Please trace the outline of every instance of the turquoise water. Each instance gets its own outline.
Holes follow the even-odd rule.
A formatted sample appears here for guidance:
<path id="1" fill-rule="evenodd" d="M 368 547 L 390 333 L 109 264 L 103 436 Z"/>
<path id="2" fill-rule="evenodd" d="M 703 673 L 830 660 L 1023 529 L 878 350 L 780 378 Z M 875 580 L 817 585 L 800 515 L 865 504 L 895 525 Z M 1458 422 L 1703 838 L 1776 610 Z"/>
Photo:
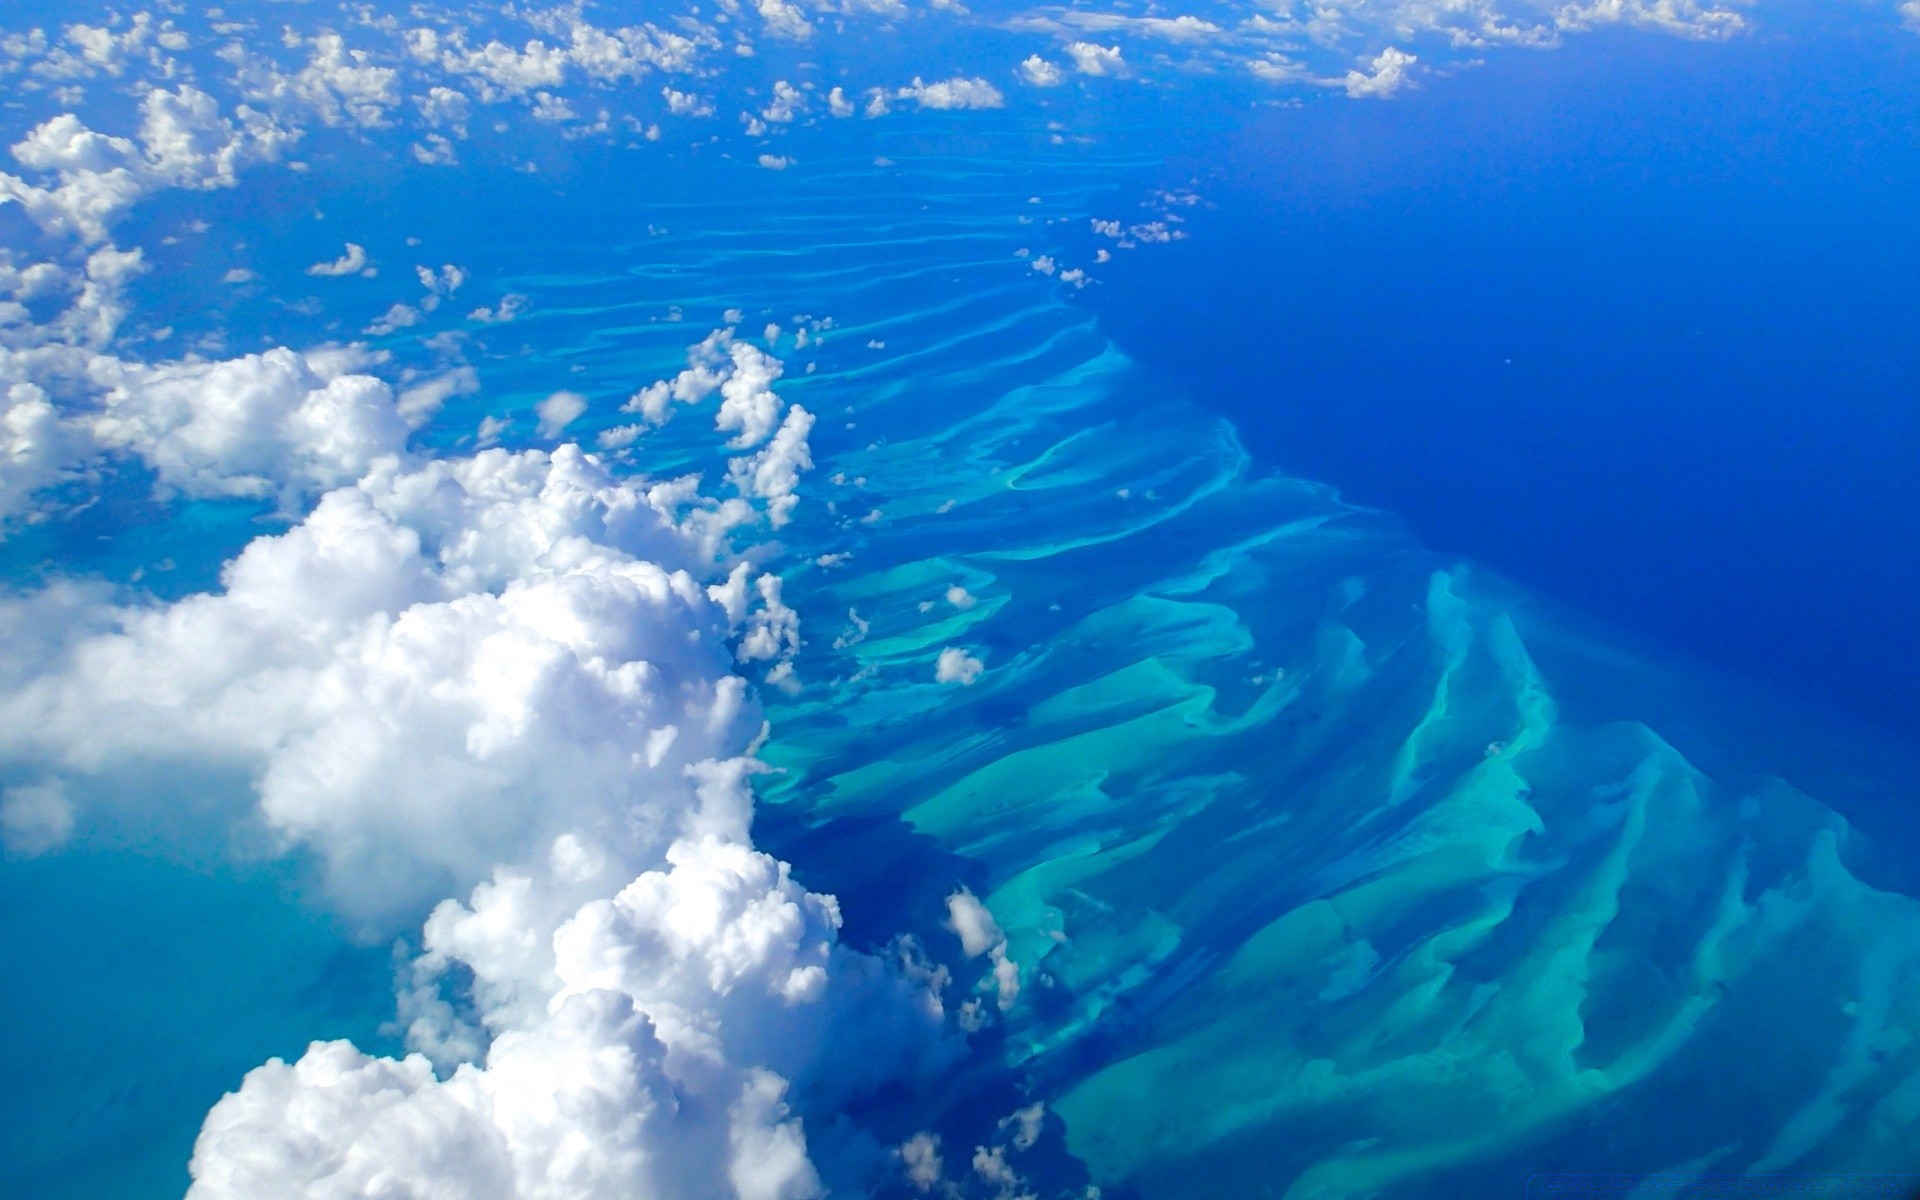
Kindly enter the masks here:
<path id="1" fill-rule="evenodd" d="M 1045 1101 L 1049 1116 L 1027 1172 L 1044 1187 L 1140 1197 L 1518 1195 L 1526 1175 L 1547 1170 L 1896 1170 L 1913 1167 L 1920 1122 L 1920 907 L 1908 855 L 1860 836 L 1835 810 L 1920 779 L 1911 747 L 1644 648 L 1472 563 L 1425 549 L 1400 520 L 1257 461 L 1213 398 L 1129 361 L 1073 291 L 1028 267 L 1064 228 L 1081 229 L 1160 160 L 1159 140 L 1062 150 L 1040 128 L 985 117 L 951 136 L 851 141 L 778 178 L 721 160 L 688 161 L 675 179 L 584 156 L 537 179 L 333 178 L 319 195 L 236 194 L 295 262 L 378 204 L 424 214 L 422 257 L 481 264 L 475 299 L 523 292 L 528 315 L 474 338 L 483 391 L 450 403 L 428 439 L 461 446 L 485 415 L 518 419 L 507 440 L 530 438 L 532 404 L 561 385 L 589 396 L 582 437 L 622 422 L 617 405 L 735 308 L 786 328 L 784 395 L 820 415 L 805 503 L 782 536 L 788 593 L 807 629 L 797 695 L 772 694 L 758 839 L 810 887 L 838 894 L 856 946 L 911 932 L 970 989 L 989 985 L 943 927 L 946 895 L 965 884 L 993 910 L 1023 978 L 1020 999 L 940 1086 L 860 1114 L 896 1140 L 931 1126 L 960 1147 L 1021 1103 Z M 22 1195 L 175 1194 L 205 1109 L 260 1059 L 339 1035 L 382 1050 L 392 930 L 349 937 L 305 905 L 302 875 L 154 861 L 130 849 L 0 866 L 5 945 L 46 989 L 7 996 L 9 1025 L 50 1031 L 6 1048 L 12 1118 L 0 1154 Z M 65 552 L 114 578 L 165 558 L 195 587 L 262 522 L 231 504 L 158 517 L 84 556 L 41 540 L 10 566 Z M 675 425 L 647 445 L 648 470 L 718 469 L 709 438 Z M 948 647 L 983 663 L 969 688 L 934 681 Z M 802 314 L 834 323 L 803 349 L 790 336 Z"/>

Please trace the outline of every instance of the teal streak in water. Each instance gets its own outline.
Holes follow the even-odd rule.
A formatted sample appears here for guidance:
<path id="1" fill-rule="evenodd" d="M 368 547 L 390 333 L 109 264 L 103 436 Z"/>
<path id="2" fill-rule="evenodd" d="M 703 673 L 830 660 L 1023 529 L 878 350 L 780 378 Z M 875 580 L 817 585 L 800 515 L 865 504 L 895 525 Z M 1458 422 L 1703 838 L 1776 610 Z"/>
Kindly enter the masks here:
<path id="1" fill-rule="evenodd" d="M 1893 1170 L 1909 1165 L 1920 1105 L 1920 905 L 1854 875 L 1855 836 L 1835 813 L 1781 781 L 1748 772 L 1712 779 L 1655 729 L 1556 698 L 1563 673 L 1580 695 L 1632 693 L 1648 668 L 1572 651 L 1576 638 L 1511 587 L 1420 551 L 1391 519 L 1345 506 L 1323 488 L 1254 471 L 1225 427 L 1161 398 L 1117 356 L 1084 338 L 1080 358 L 945 429 L 838 458 L 887 504 L 850 567 L 799 581 L 817 630 L 852 608 L 869 631 L 833 658 L 842 679 L 778 709 L 770 755 L 789 770 L 770 798 L 819 830 L 807 843 L 850 907 L 918 902 L 928 942 L 942 938 L 923 889 L 831 862 L 836 820 L 890 815 L 972 869 L 1026 982 L 997 1052 L 1064 1121 L 1065 1144 L 1099 1183 L 1161 1197 L 1447 1195 L 1548 1169 Z M 987 670 L 971 688 L 935 683 L 934 658 L 949 644 L 980 654 Z M 961 611 L 941 598 L 957 582 L 978 601 Z"/>

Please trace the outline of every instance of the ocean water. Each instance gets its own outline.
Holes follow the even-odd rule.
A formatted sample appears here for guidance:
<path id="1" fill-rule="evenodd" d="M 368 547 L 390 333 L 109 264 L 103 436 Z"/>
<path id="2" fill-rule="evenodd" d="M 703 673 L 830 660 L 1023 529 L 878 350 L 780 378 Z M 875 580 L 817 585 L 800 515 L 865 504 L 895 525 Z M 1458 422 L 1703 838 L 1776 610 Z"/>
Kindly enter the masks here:
<path id="1" fill-rule="evenodd" d="M 249 186 L 211 201 L 244 213 L 286 278 L 389 210 L 416 214 L 421 258 L 479 264 L 473 301 L 524 293 L 527 315 L 474 338 L 483 391 L 451 401 L 428 438 L 468 446 L 483 416 L 508 418 L 508 444 L 532 439 L 532 405 L 561 385 L 587 395 L 586 438 L 737 305 L 748 329 L 781 323 L 782 393 L 820 415 L 805 503 L 783 536 L 786 587 L 808 630 L 796 694 L 773 693 L 757 841 L 841 902 L 855 946 L 913 932 L 972 991 L 988 986 L 943 927 L 946 895 L 968 885 L 1007 930 L 1023 993 L 941 1086 L 859 1114 L 896 1140 L 930 1127 L 961 1147 L 1033 1099 L 1049 1110 L 1027 1173 L 1048 1195 L 1096 1183 L 1108 1197 L 1520 1195 L 1527 1175 L 1549 1170 L 1899 1170 L 1920 1167 L 1920 890 L 1905 823 L 1920 765 L 1902 718 L 1907 445 L 1910 223 L 1894 220 L 1906 157 L 1885 154 L 1886 190 L 1817 247 L 1717 224 L 1726 197 L 1785 167 L 1811 213 L 1845 146 L 1893 136 L 1904 116 L 1905 61 L 1789 45 L 1730 50 L 1602 39 L 1560 52 L 1564 109 L 1519 111 L 1547 60 L 1518 58 L 1431 84 L 1414 102 L 1185 119 L 1177 97 L 1127 132 L 1080 145 L 1013 116 L 971 114 L 933 132 L 851 134 L 779 176 L 702 151 L 665 170 L 618 154 L 553 147 L 540 172 L 406 173 L 372 160 L 291 191 Z M 109 955 L 118 992 L 147 998 L 150 1028 L 51 988 L 10 1017 L 50 1033 L 9 1047 L 4 1190 L 26 1195 L 177 1195 L 199 1118 L 247 1066 L 326 1036 L 385 1043 L 390 930 L 343 930 L 316 913 L 298 864 L 235 874 L 223 856 L 129 867 L 140 845 L 0 867 L 0 930 L 39 979 L 87 981 Z M 206 505 L 112 534 L 36 532 L 8 562 L 19 579 L 53 557 L 179 591 L 211 586 L 221 560 L 273 520 L 246 505 Z M 1710 187 L 1650 151 L 1633 180 L 1614 168 L 1628 88 L 1672 99 L 1672 132 L 1713 116 L 1744 128 L 1732 91 L 1805 104 L 1800 155 L 1748 162 L 1737 137 L 1694 137 Z M 143 297 L 151 321 L 194 331 L 267 325 L 288 342 L 351 334 L 329 314 L 208 306 L 186 285 Z M 1674 228 L 1708 265 L 1773 245 L 1814 329 L 1704 266 L 1673 296 Z M 1091 219 L 1174 220 L 1186 239 L 1122 252 L 1081 291 L 1030 268 L 1036 254 L 1092 265 Z M 682 422 L 646 445 L 647 470 L 717 469 L 711 441 Z M 953 646 L 984 664 L 970 688 L 935 683 L 936 657 Z M 219 276 L 220 255 L 181 251 L 180 272 Z M 834 322 L 805 348 L 791 334 L 801 316 Z M 386 342 L 404 364 L 425 354 L 407 334 Z M 1662 203 L 1621 217 L 1622 196 L 1649 192 Z M 1823 412 L 1850 436 L 1810 440 Z M 158 205 L 152 233 L 185 218 Z"/>
<path id="2" fill-rule="evenodd" d="M 1909 596 L 1920 569 L 1920 417 L 1911 402 L 1920 381 L 1912 334 L 1920 304 L 1909 278 L 1920 242 L 1908 208 L 1920 184 L 1920 66 L 1912 46 L 1848 11 L 1802 7 L 1763 36 L 1707 46 L 1609 33 L 1574 40 L 1550 54 L 1498 56 L 1467 76 L 1431 83 L 1412 104 L 1322 103 L 1264 114 L 1175 167 L 1203 175 L 1209 204 L 1190 213 L 1189 238 L 1155 255 L 1122 256 L 1089 299 L 1128 356 L 1168 375 L 1234 422 L 1256 455 L 1407 518 L 1428 544 L 1484 562 L 1662 646 L 1836 705 L 1908 737 L 1920 730 L 1920 686 L 1908 666 L 1920 648 Z"/>

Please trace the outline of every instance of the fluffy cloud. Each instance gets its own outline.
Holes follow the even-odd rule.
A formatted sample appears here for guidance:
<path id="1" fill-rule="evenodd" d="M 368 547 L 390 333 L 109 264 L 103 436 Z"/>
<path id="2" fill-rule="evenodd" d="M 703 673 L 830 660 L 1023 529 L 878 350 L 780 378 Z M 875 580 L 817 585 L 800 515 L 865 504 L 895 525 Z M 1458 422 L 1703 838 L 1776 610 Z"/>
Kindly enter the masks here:
<path id="1" fill-rule="evenodd" d="M 1018 69 L 1018 74 L 1023 81 L 1033 86 L 1046 87 L 1060 86 L 1065 80 L 1065 74 L 1058 65 L 1036 54 L 1022 61 Z"/>
<path id="2" fill-rule="evenodd" d="M 407 423 L 386 385 L 351 372 L 365 353 L 279 351 L 221 363 L 115 364 L 97 436 L 141 451 L 168 484 L 225 495 L 240 487 L 299 491 L 335 475 L 350 476 L 286 533 L 256 539 L 223 570 L 222 589 L 166 604 L 115 601 L 99 589 L 66 585 L 0 602 L 0 761 L 21 783 L 0 798 L 0 834 L 13 854 L 46 852 L 69 834 L 76 795 L 111 813 L 131 793 L 144 805 L 191 799 L 311 856 L 335 905 L 359 921 L 386 923 L 451 892 L 428 917 L 401 1002 L 413 1055 L 381 1060 L 336 1042 L 258 1068 L 209 1114 L 192 1161 L 195 1200 L 364 1195 L 376 1190 L 565 1200 L 612 1195 L 793 1200 L 825 1194 L 809 1139 L 834 1135 L 848 1100 L 946 1057 L 939 975 L 903 954 L 885 961 L 838 945 L 839 910 L 748 843 L 758 719 L 736 662 L 785 664 L 800 642 L 777 578 L 730 559 L 720 505 L 677 483 L 615 477 L 576 447 L 424 462 L 399 451 Z M 812 417 L 772 396 L 780 363 L 720 332 L 695 348 L 685 393 L 720 394 L 719 428 L 758 452 L 734 461 L 739 490 L 785 512 Z M 24 428 L 45 416 L 26 393 L 15 401 Z"/>
<path id="3" fill-rule="evenodd" d="M 99 446 L 134 454 L 153 469 L 161 486 L 189 496 L 278 497 L 285 502 L 359 479 L 379 459 L 401 454 L 409 432 L 387 383 L 346 369 L 360 364 L 353 356 L 304 355 L 282 348 L 233 360 L 145 366 L 102 357 L 94 363 L 94 379 L 106 389 L 101 409 L 83 422 Z"/>
<path id="4" fill-rule="evenodd" d="M 313 856 L 331 900 L 353 918 L 383 923 L 454 891 L 428 918 L 402 1005 L 415 1055 L 378 1060 L 337 1042 L 259 1068 L 209 1114 L 193 1160 L 195 1198 L 365 1195 L 369 1191 L 554 1198 L 631 1194 L 795 1200 L 824 1194 L 808 1145 L 852 1097 L 947 1055 L 936 972 L 840 947 L 838 909 L 747 842 L 759 721 L 735 662 L 783 662 L 799 641 L 776 578 L 734 563 L 709 519 L 721 507 L 681 485 L 615 477 L 576 448 L 421 462 L 396 451 L 407 425 L 386 386 L 349 370 L 364 354 L 280 351 L 221 363 L 115 364 L 99 437 L 142 448 L 163 480 L 187 489 L 304 488 L 332 473 L 350 476 L 286 533 L 258 538 L 224 569 L 221 590 L 165 604 L 115 602 L 101 590 L 68 585 L 0 602 L 0 760 L 20 783 L 0 798 L 0 834 L 12 854 L 45 853 L 70 833 L 75 795 L 103 807 L 191 798 Z M 764 442 L 743 491 L 787 495 L 811 417 L 763 408 L 779 363 L 718 337 L 728 353 L 713 382 L 737 442 Z M 22 429 L 49 418 L 38 396 L 12 397 Z"/>
<path id="5" fill-rule="evenodd" d="M 940 110 L 961 109 L 989 109 L 1002 107 L 1005 99 L 1000 91 L 982 78 L 955 77 L 927 84 L 917 76 L 909 86 L 895 89 L 893 99 L 914 101 L 920 108 Z"/>
<path id="6" fill-rule="evenodd" d="M 1092 76 L 1122 75 L 1126 73 L 1126 65 L 1121 50 L 1117 45 L 1105 47 L 1087 41 L 1076 41 L 1066 46 L 1066 52 L 1073 61 L 1074 69 L 1080 74 Z"/>
<path id="7" fill-rule="evenodd" d="M 935 678 L 939 683 L 957 683 L 965 686 L 974 683 L 984 670 L 984 662 L 957 647 L 945 647 L 939 654 L 936 665 Z"/>
<path id="8" fill-rule="evenodd" d="M 1009 958 L 1007 938 L 990 912 L 969 890 L 963 889 L 947 897 L 948 927 L 960 938 L 964 953 L 970 958 L 988 957 L 991 965 L 998 1007 L 1004 1012 L 1015 1003 L 1021 987 L 1018 968 Z"/>
<path id="9" fill-rule="evenodd" d="M 839 916 L 831 900 L 799 889 L 782 864 L 739 844 L 708 839 L 674 844 L 663 869 L 644 873 L 613 896 L 580 906 L 533 956 L 541 979 L 513 978 L 545 995 L 543 1004 L 491 1009 L 491 1040 L 481 1062 L 460 1064 L 442 1081 L 422 1054 L 398 1060 L 368 1058 L 344 1043 L 315 1044 L 298 1063 L 268 1062 L 210 1113 L 194 1154 L 192 1200 L 368 1195 L 376 1191 L 554 1200 L 610 1196 L 808 1200 L 826 1192 L 807 1151 L 806 1108 L 836 1105 L 892 1073 L 936 1059 L 939 1003 L 923 985 L 835 944 Z M 491 996 L 503 997 L 501 965 L 529 966 L 520 947 L 501 944 L 517 928 L 488 923 L 478 910 L 436 914 L 448 958 L 465 953 Z M 842 1039 L 858 1035 L 863 1054 L 846 1056 Z"/>
<path id="10" fill-rule="evenodd" d="M 33 495 L 74 475 L 86 461 L 94 446 L 84 431 L 63 420 L 43 389 L 31 382 L 18 382 L 0 394 L 0 461 L 6 465 L 0 472 L 0 517 L 24 511 Z"/>
<path id="11" fill-rule="evenodd" d="M 1383 98 L 1393 95 L 1407 82 L 1407 71 L 1417 60 L 1417 56 L 1388 46 L 1366 64 L 1366 70 L 1350 70 L 1339 83 L 1351 98 Z"/>
<path id="12" fill-rule="evenodd" d="M 539 436 L 546 439 L 558 438 L 564 429 L 587 411 L 588 403 L 586 397 L 576 392 L 564 390 L 553 393 L 538 403 L 535 408 Z"/>
<path id="13" fill-rule="evenodd" d="M 243 104 L 235 111 L 239 122 L 221 116 L 215 100 L 188 84 L 173 90 L 149 88 L 142 102 L 141 141 L 95 133 L 70 113 L 41 123 L 11 149 L 15 159 L 28 168 L 58 177 L 49 188 L 0 172 L 0 203 L 18 202 L 32 220 L 48 233 L 72 235 L 92 244 L 106 240 L 108 227 L 142 196 L 163 187 L 210 188 L 234 186 L 240 168 L 251 162 L 274 160 L 296 136 Z"/>
<path id="14" fill-rule="evenodd" d="M 368 264 L 368 257 L 363 246 L 350 242 L 345 245 L 345 252 L 339 259 L 315 263 L 307 268 L 307 275 L 322 277 L 338 277 L 360 273 Z"/>

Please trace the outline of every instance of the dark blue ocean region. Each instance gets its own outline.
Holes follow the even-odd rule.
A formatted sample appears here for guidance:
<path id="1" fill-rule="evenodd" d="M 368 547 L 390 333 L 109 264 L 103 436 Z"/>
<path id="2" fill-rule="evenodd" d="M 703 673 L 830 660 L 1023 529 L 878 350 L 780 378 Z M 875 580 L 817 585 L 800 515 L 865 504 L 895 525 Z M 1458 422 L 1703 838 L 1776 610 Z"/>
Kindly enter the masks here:
<path id="1" fill-rule="evenodd" d="M 1705 46 L 1598 33 L 1547 55 L 1500 56 L 1459 77 L 1432 81 L 1412 104 L 1355 105 L 1326 100 L 1262 115 L 1177 166 L 1203 176 L 1208 204 L 1185 213 L 1189 237 L 1154 255 L 1122 256 L 1088 300 L 1126 351 L 1233 420 L 1256 455 L 1402 515 L 1435 547 L 1472 556 L 1668 649 L 1828 702 L 1907 737 L 1920 730 L 1919 633 L 1910 598 L 1920 571 L 1920 360 L 1913 354 L 1920 238 L 1909 216 L 1920 168 L 1911 132 L 1920 113 L 1920 67 L 1908 42 L 1846 12 L 1803 6 L 1769 36 Z"/>

